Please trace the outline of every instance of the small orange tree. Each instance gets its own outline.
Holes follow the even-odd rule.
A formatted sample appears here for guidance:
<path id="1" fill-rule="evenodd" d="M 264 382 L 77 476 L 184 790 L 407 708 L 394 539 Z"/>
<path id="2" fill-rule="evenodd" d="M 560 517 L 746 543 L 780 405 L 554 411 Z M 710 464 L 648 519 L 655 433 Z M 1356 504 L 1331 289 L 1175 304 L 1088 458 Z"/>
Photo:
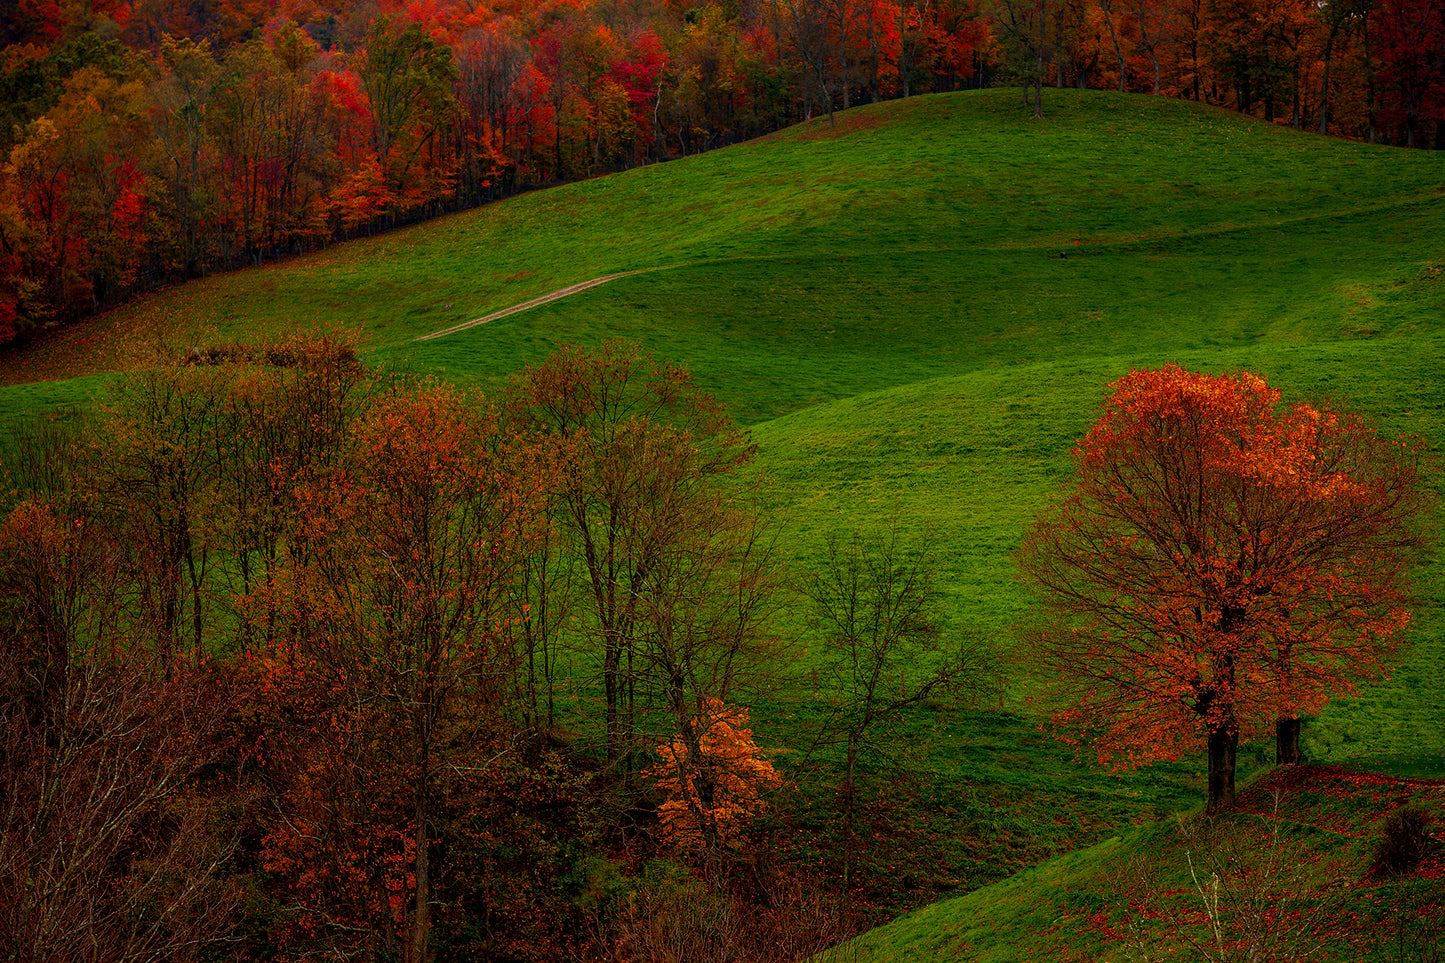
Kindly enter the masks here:
<path id="1" fill-rule="evenodd" d="M 663 762 L 645 774 L 655 779 L 665 798 L 658 811 L 664 836 L 680 849 L 698 851 L 714 857 L 728 841 L 736 838 L 749 819 L 765 807 L 761 793 L 780 784 L 781 777 L 753 741 L 748 710 L 711 697 L 703 702 L 693 718 L 685 722 L 679 734 L 656 748 Z"/>
<path id="2" fill-rule="evenodd" d="M 1203 739 L 1209 752 L 1209 808 L 1216 809 L 1233 801 L 1235 755 L 1240 734 L 1276 726 L 1286 751 L 1299 714 L 1318 711 L 1331 696 L 1383 675 L 1406 623 L 1405 575 L 1430 509 L 1420 481 L 1421 453 L 1414 444 L 1383 438 L 1356 416 L 1301 404 L 1280 406 L 1280 393 L 1252 374 L 1215 377 L 1171 367 L 1133 372 L 1111 384 L 1103 414 L 1076 449 L 1077 490 L 1034 526 L 1021 546 L 1021 566 L 1052 616 L 1031 633 L 1040 661 L 1065 691 L 1068 706 L 1056 719 L 1084 736 L 1104 760 L 1128 766 L 1176 756 Z"/>

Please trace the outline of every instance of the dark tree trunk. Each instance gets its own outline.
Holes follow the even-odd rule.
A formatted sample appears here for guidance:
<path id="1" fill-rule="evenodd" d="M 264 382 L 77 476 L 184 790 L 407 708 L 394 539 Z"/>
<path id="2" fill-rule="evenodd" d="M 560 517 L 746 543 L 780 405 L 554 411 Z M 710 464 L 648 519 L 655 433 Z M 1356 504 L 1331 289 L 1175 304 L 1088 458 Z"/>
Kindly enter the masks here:
<path id="1" fill-rule="evenodd" d="M 1298 717 L 1280 717 L 1276 723 L 1276 765 L 1298 764 L 1301 760 L 1300 741 L 1302 722 Z"/>
<path id="2" fill-rule="evenodd" d="M 428 963 L 430 956 L 430 919 L 429 840 L 426 823 L 428 814 L 426 800 L 426 777 L 424 773 L 419 779 L 416 807 L 415 855 L 414 862 L 415 890 L 415 913 L 408 957 L 409 963 Z"/>
<path id="3" fill-rule="evenodd" d="M 618 717 L 620 646 L 609 636 L 605 642 L 603 675 L 604 679 L 605 703 L 606 757 L 608 764 L 616 762 L 621 754 L 621 736 Z"/>
<path id="4" fill-rule="evenodd" d="M 1371 55 L 1369 29 L 1369 18 L 1365 17 L 1361 23 L 1364 51 L 1367 88 L 1367 141 L 1372 144 L 1376 143 L 1377 133 L 1375 119 L 1375 93 L 1373 63 Z"/>
<path id="5" fill-rule="evenodd" d="M 1235 800 L 1235 774 L 1238 739 L 1238 729 L 1232 715 L 1212 725 L 1208 739 L 1208 794 L 1207 811 L 1213 812 L 1232 806 Z"/>
<path id="6" fill-rule="evenodd" d="M 1043 118 L 1042 107 L 1042 92 L 1044 80 L 1044 60 L 1042 51 L 1041 49 L 1037 59 L 1037 65 L 1035 81 L 1034 118 L 1039 119 Z"/>
<path id="7" fill-rule="evenodd" d="M 1329 73 L 1333 47 L 1339 28 L 1339 22 L 1334 22 L 1331 26 L 1323 56 L 1320 98 L 1319 131 L 1320 135 L 1328 135 L 1329 105 Z"/>
<path id="8" fill-rule="evenodd" d="M 1102 0 L 1100 6 L 1104 15 L 1115 53 L 1119 63 L 1119 74 L 1118 91 L 1121 93 L 1125 92 L 1126 87 L 1127 67 L 1110 14 L 1111 10 L 1112 0 Z"/>
<path id="9" fill-rule="evenodd" d="M 850 901 L 852 874 L 856 853 L 855 818 L 856 796 L 855 770 L 858 751 L 858 741 L 855 731 L 849 731 L 845 758 L 845 775 L 841 789 L 842 801 L 842 824 L 844 839 L 844 857 L 842 873 L 842 890 L 845 901 Z"/>

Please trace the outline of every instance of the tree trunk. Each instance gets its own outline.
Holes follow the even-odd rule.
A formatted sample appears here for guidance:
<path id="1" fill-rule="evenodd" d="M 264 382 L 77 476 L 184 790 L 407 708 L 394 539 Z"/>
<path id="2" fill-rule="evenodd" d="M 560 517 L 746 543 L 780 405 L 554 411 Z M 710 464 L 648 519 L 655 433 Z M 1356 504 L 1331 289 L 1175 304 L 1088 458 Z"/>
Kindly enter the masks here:
<path id="1" fill-rule="evenodd" d="M 605 703 L 606 759 L 609 764 L 616 762 L 620 755 L 620 736 L 618 716 L 619 689 L 618 678 L 620 648 L 610 632 L 605 632 L 603 673 L 604 679 Z"/>
<path id="2" fill-rule="evenodd" d="M 911 95 L 909 80 L 909 73 L 910 69 L 908 53 L 907 28 L 907 2 L 899 4 L 899 78 L 903 98 L 908 99 Z"/>
<path id="3" fill-rule="evenodd" d="M 1367 138 L 1369 143 L 1375 144 L 1377 135 L 1375 121 L 1375 95 L 1373 61 L 1371 55 L 1369 29 L 1369 18 L 1365 17 L 1361 24 L 1364 52 L 1367 87 Z"/>
<path id="4" fill-rule="evenodd" d="M 849 731 L 845 760 L 845 774 L 843 786 L 843 808 L 842 817 L 844 840 L 844 859 L 842 873 L 842 895 L 846 905 L 850 902 L 852 866 L 854 862 L 855 851 L 854 814 L 856 802 L 855 768 L 858 751 L 858 741 L 854 732 Z"/>
<path id="5" fill-rule="evenodd" d="M 429 916 L 429 864 L 425 775 L 421 775 L 419 781 L 416 804 L 416 828 L 414 866 L 415 884 L 415 911 L 409 955 L 410 963 L 428 963 L 430 921 Z"/>
<path id="6" fill-rule="evenodd" d="M 1037 58 L 1037 69 L 1035 82 L 1034 119 L 1040 119 L 1043 117 L 1042 108 L 1042 97 L 1044 66 L 1044 57 L 1041 49 Z"/>
<path id="7" fill-rule="evenodd" d="M 1320 135 L 1327 135 L 1328 131 L 1329 107 L 1329 73 L 1333 47 L 1339 27 L 1339 23 L 1333 23 L 1328 37 L 1322 60 L 1322 74 L 1320 98 L 1319 131 Z"/>
<path id="8" fill-rule="evenodd" d="M 1213 812 L 1232 806 L 1235 800 L 1235 774 L 1238 739 L 1238 728 L 1231 712 L 1226 718 L 1211 724 L 1208 740 L 1208 793 L 1207 812 Z"/>
<path id="9" fill-rule="evenodd" d="M 1301 760 L 1300 741 L 1302 722 L 1298 717 L 1280 717 L 1276 723 L 1276 765 L 1298 764 Z"/>
<path id="10" fill-rule="evenodd" d="M 1100 5 L 1106 21 L 1115 53 L 1119 63 L 1119 77 L 1118 90 L 1121 94 L 1125 91 L 1127 70 L 1126 61 L 1123 55 L 1113 23 L 1110 15 L 1111 11 L 1112 0 L 1104 0 Z"/>
<path id="11" fill-rule="evenodd" d="M 429 908 L 430 904 L 429 855 L 427 823 L 429 814 L 430 706 L 414 707 L 413 723 L 412 749 L 415 767 L 414 784 L 414 804 L 415 826 L 413 868 L 415 888 L 415 906 L 411 932 L 405 954 L 406 963 L 428 963 L 430 930 Z"/>

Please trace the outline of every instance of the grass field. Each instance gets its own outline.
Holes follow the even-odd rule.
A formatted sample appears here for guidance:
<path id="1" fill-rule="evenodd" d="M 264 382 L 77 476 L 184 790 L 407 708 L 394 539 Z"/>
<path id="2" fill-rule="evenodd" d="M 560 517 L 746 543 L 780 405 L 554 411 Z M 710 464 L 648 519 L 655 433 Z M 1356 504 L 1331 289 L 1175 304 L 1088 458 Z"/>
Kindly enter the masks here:
<path id="1" fill-rule="evenodd" d="M 1231 959 L 1246 959 L 1251 935 L 1260 959 L 1279 959 L 1285 943 L 1267 944 L 1257 934 L 1270 932 L 1269 921 L 1305 915 L 1295 948 L 1309 948 L 1310 958 L 1348 963 L 1365 960 L 1423 961 L 1437 958 L 1445 920 L 1439 913 L 1445 859 L 1439 849 L 1412 872 L 1396 877 L 1372 871 L 1373 845 L 1386 814 L 1406 804 L 1427 811 L 1438 821 L 1445 815 L 1445 786 L 1355 773 L 1345 770 L 1301 767 L 1269 773 L 1243 794 L 1237 811 L 1217 820 L 1215 836 L 1186 837 L 1172 819 L 1135 828 L 963 896 L 932 905 L 865 934 L 837 954 L 837 958 L 866 963 L 914 960 L 1004 963 L 1034 960 L 1083 961 L 1153 959 L 1218 959 L 1217 950 L 1194 886 L 1206 867 L 1224 868 L 1234 892 L 1260 894 L 1247 877 L 1226 872 L 1242 843 L 1255 853 L 1247 865 L 1270 884 L 1269 917 L 1239 926 L 1226 891 L 1222 921 Z"/>
<path id="2" fill-rule="evenodd" d="M 1015 91 L 986 91 L 864 107 L 735 148 L 548 191 L 279 264 L 184 285 L 86 324 L 0 364 L 0 418 L 87 402 L 108 377 L 156 351 L 330 324 L 357 333 L 368 359 L 486 386 L 563 343 L 630 337 L 684 364 L 753 431 L 777 529 L 796 573 L 805 577 L 829 532 L 889 527 L 932 540 L 948 626 L 1009 652 L 1014 624 L 1027 607 L 1010 556 L 1027 525 L 1068 480 L 1071 445 L 1096 415 L 1106 383 L 1131 369 L 1173 362 L 1210 372 L 1257 371 L 1291 397 L 1326 396 L 1445 448 L 1445 156 L 1323 139 L 1177 101 L 1064 90 L 1051 95 L 1048 118 L 1034 122 Z M 913 779 L 905 806 L 878 794 L 874 806 L 902 842 L 873 868 L 901 881 L 895 907 L 975 886 L 1197 802 L 1203 770 L 1196 760 L 1119 776 L 1080 765 L 1038 730 L 1037 684 L 1011 665 L 995 703 L 952 715 L 923 709 L 900 729 L 897 756 L 871 763 L 879 773 L 905 759 Z M 1445 574 L 1439 556 L 1422 571 L 1412 651 L 1390 682 L 1333 704 L 1305 730 L 1311 758 L 1439 779 L 1445 716 Z M 805 745 L 822 709 L 806 690 L 807 654 L 755 707 L 755 734 L 762 745 Z M 531 311 L 430 341 L 415 338 L 591 277 L 647 269 Z M 807 647 L 806 628 L 797 616 L 783 623 Z"/>

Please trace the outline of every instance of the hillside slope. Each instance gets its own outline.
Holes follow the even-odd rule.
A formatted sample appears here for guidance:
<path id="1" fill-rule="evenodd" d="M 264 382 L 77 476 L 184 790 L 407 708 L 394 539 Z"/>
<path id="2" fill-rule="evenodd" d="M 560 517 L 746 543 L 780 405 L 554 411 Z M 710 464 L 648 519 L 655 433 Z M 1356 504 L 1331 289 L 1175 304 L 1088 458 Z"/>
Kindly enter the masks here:
<path id="1" fill-rule="evenodd" d="M 626 336 L 686 365 L 753 430 L 780 546 L 803 581 L 829 533 L 894 527 L 907 538 L 932 537 L 947 630 L 984 640 L 1006 658 L 996 703 L 952 715 L 928 706 L 902 723 L 898 754 L 871 762 L 866 776 L 891 791 L 889 768 L 906 764 L 916 777 L 911 796 L 893 803 L 891 831 L 910 818 L 917 863 L 878 862 L 878 879 L 918 879 L 890 908 L 977 885 L 1188 806 L 1198 796 L 1201 768 L 1190 761 L 1118 777 L 1080 764 L 1040 731 L 1035 679 L 1008 660 L 1014 623 L 1030 603 L 1015 582 L 1011 554 L 1027 525 L 1067 479 L 1071 445 L 1095 416 L 1107 382 L 1133 368 L 1175 363 L 1212 372 L 1255 370 L 1291 397 L 1330 395 L 1391 431 L 1414 432 L 1445 448 L 1445 157 L 1317 138 L 1177 101 L 1060 90 L 1043 122 L 1032 121 L 1014 91 L 981 91 L 865 107 L 736 148 L 552 190 L 281 264 L 186 285 L 81 326 L 0 365 L 0 417 L 91 401 L 110 373 L 186 345 L 263 336 L 315 325 L 356 331 L 368 358 L 485 386 L 562 343 Z M 1412 649 L 1390 682 L 1333 704 L 1305 730 L 1311 759 L 1438 778 L 1445 719 L 1445 570 L 1438 555 L 1420 573 Z M 757 742 L 767 747 L 807 745 L 825 708 L 808 689 L 808 655 L 753 707 Z M 413 339 L 594 277 L 653 268 L 478 327 L 419 343 Z M 784 613 L 783 632 L 806 648 L 813 639 L 801 605 Z M 1261 747 L 1241 752 L 1246 770 L 1264 761 Z"/>
<path id="2" fill-rule="evenodd" d="M 1166 821 L 1123 834 L 956 899 L 937 903 L 861 936 L 837 955 L 861 963 L 969 961 L 973 963 L 1044 960 L 1112 961 L 1167 958 L 1204 959 L 1218 947 L 1195 882 L 1221 876 L 1218 920 L 1229 958 L 1245 959 L 1252 946 L 1262 959 L 1280 958 L 1288 939 L 1314 959 L 1352 963 L 1359 960 L 1436 961 L 1445 939 L 1445 781 L 1403 780 L 1347 770 L 1304 766 L 1278 770 L 1252 783 L 1234 812 L 1208 824 L 1196 812 L 1183 822 Z M 1434 821 L 1419 863 L 1396 875 L 1372 867 L 1389 816 L 1408 808 L 1426 812 Z"/>
<path id="3" fill-rule="evenodd" d="M 747 421 L 757 421 L 833 398 L 988 365 L 1136 351 L 1441 333 L 1416 317 L 1416 308 L 1445 303 L 1436 237 L 1445 232 L 1445 165 L 1434 155 L 1317 138 L 1182 102 L 1063 91 L 1043 122 L 1033 122 L 1012 91 L 984 91 L 874 105 L 738 147 L 551 190 L 276 265 L 188 284 L 97 320 L 3 366 L 6 382 L 31 381 L 123 367 L 161 341 L 181 345 L 317 324 L 343 325 L 359 333 L 376 356 L 468 379 L 499 377 L 562 341 L 631 336 L 690 366 Z M 418 344 L 412 339 L 593 277 L 661 267 L 486 326 Z"/>

